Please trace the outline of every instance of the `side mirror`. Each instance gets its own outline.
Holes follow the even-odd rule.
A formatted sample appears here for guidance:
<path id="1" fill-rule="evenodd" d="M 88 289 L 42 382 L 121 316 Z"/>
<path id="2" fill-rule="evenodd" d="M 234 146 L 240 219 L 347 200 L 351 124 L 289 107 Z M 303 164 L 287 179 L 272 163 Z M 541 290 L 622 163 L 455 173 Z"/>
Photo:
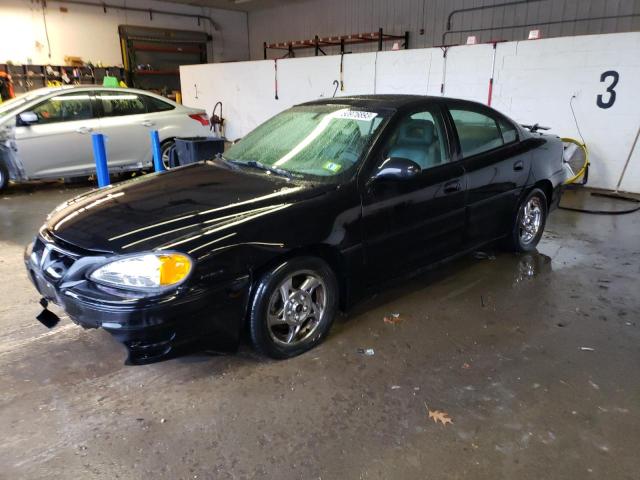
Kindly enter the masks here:
<path id="1" fill-rule="evenodd" d="M 412 178 L 419 174 L 421 171 L 421 167 L 413 161 L 405 158 L 394 157 L 390 158 L 387 158 L 380 166 L 373 176 L 374 180 L 402 180 Z"/>
<path id="2" fill-rule="evenodd" d="M 18 115 L 19 124 L 23 126 L 26 126 L 38 123 L 39 121 L 38 117 L 34 112 L 30 111 L 26 111 L 21 113 Z"/>

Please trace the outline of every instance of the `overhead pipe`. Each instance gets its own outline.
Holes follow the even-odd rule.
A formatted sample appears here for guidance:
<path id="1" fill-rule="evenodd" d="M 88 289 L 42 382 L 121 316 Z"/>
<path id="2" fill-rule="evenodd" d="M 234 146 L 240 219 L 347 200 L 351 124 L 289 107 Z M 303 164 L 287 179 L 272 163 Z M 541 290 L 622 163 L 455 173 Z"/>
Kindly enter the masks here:
<path id="1" fill-rule="evenodd" d="M 452 26 L 452 19 L 454 15 L 471 11 L 476 11 L 495 8 L 504 7 L 515 5 L 540 2 L 545 0 L 518 0 L 516 1 L 512 1 L 495 4 L 485 5 L 475 7 L 471 7 L 453 10 L 448 16 L 447 21 L 447 31 L 451 30 Z"/>
<path id="2" fill-rule="evenodd" d="M 542 22 L 534 22 L 517 25 L 497 26 L 491 27 L 470 29 L 450 30 L 443 33 L 442 38 L 442 44 L 444 47 L 446 40 L 446 36 L 450 34 L 463 33 L 472 33 L 488 31 L 521 28 L 525 28 L 535 26 L 547 26 L 565 23 L 589 21 L 608 20 L 612 19 L 631 18 L 640 17 L 640 14 L 626 14 L 622 15 L 600 16 L 598 17 L 582 18 Z"/>
<path id="3" fill-rule="evenodd" d="M 100 8 L 104 10 L 104 13 L 107 13 L 107 9 L 117 9 L 136 12 L 149 13 L 151 20 L 154 14 L 172 16 L 176 16 L 196 19 L 198 23 L 202 20 L 209 21 L 214 30 L 219 31 L 220 29 L 219 25 L 210 17 L 202 14 L 190 14 L 165 10 L 161 10 L 149 8 L 133 7 L 125 5 L 115 5 L 102 2 L 97 3 L 81 0 L 42 0 L 43 7 L 45 7 L 47 2 L 53 2 L 94 7 Z"/>

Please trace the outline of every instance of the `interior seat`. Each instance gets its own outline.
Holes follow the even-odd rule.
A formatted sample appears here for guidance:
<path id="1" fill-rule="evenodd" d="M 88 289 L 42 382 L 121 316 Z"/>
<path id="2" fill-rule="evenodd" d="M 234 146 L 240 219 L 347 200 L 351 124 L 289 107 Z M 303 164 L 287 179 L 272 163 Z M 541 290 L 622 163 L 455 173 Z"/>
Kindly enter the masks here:
<path id="1" fill-rule="evenodd" d="M 407 119 L 399 128 L 394 144 L 389 150 L 388 157 L 394 157 L 405 158 L 413 161 L 423 169 L 428 168 L 440 163 L 440 159 L 432 145 L 434 142 L 434 125 L 432 121 L 423 119 Z"/>

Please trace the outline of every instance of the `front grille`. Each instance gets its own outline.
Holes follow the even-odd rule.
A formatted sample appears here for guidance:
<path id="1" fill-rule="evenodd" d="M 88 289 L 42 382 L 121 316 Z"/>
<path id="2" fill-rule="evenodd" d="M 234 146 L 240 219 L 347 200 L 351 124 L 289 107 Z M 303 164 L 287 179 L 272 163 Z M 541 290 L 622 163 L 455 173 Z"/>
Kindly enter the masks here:
<path id="1" fill-rule="evenodd" d="M 63 249 L 50 242 L 46 242 L 39 236 L 33 246 L 31 257 L 32 265 L 38 269 L 50 282 L 56 283 L 62 279 L 73 265 L 77 259 L 78 255 Z"/>

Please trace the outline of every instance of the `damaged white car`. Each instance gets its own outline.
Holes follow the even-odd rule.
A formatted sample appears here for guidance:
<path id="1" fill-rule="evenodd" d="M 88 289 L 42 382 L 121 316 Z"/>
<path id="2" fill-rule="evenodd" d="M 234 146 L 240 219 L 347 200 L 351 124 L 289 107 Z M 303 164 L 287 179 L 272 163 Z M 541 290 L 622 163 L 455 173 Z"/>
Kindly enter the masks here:
<path id="1" fill-rule="evenodd" d="M 65 179 L 92 175 L 95 171 L 91 137 L 91 133 L 103 133 L 107 139 L 107 158 L 110 172 L 123 172 L 143 169 L 151 166 L 152 158 L 149 131 L 158 130 L 162 147 L 163 161 L 168 162 L 168 151 L 176 137 L 206 136 L 210 134 L 209 118 L 204 110 L 188 108 L 147 91 L 121 88 L 107 88 L 92 86 L 41 88 L 0 104 L 0 190 L 4 189 L 10 181 L 17 182 L 42 179 Z"/>

